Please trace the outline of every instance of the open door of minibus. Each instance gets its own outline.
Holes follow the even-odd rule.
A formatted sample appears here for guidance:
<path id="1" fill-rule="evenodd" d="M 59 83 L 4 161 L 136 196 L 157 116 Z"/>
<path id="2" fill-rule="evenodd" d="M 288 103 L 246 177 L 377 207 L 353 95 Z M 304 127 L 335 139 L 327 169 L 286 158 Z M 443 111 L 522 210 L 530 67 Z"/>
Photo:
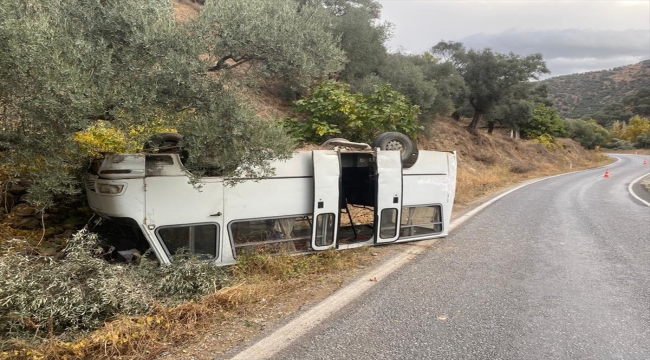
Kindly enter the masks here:
<path id="1" fill-rule="evenodd" d="M 340 211 L 339 195 L 340 193 L 340 160 L 338 151 L 324 150 L 314 150 L 312 153 L 314 172 L 314 199 L 313 220 L 311 246 L 313 250 L 324 250 L 336 247 L 337 232 L 339 223 L 338 218 Z"/>
<path id="2" fill-rule="evenodd" d="M 402 169 L 401 156 L 399 151 L 377 151 L 376 157 L 377 173 L 377 198 L 375 210 L 375 235 L 376 243 L 389 243 L 398 240 L 402 206 Z"/>

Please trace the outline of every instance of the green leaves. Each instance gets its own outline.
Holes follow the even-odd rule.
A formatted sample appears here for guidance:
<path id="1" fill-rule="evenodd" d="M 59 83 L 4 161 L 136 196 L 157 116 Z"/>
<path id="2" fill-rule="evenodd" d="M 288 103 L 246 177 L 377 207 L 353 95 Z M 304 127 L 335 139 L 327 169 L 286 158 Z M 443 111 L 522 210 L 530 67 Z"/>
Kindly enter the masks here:
<path id="1" fill-rule="evenodd" d="M 593 149 L 597 147 L 605 145 L 608 141 L 609 135 L 607 130 L 593 120 L 589 121 L 574 119 L 566 119 L 565 121 L 568 137 L 578 142 L 584 147 L 588 149 Z"/>
<path id="2" fill-rule="evenodd" d="M 538 104 L 533 110 L 533 117 L 530 121 L 522 125 L 521 129 L 525 132 L 526 136 L 530 138 L 545 135 L 550 136 L 551 138 L 563 136 L 566 134 L 566 130 L 565 125 L 557 110 L 552 107 L 549 107 L 543 104 Z"/>
<path id="3" fill-rule="evenodd" d="M 169 266 L 158 266 L 157 262 L 143 258 L 139 266 L 111 264 L 102 257 L 104 250 L 99 246 L 97 235 L 82 231 L 72 237 L 63 252 L 65 257 L 59 260 L 44 256 L 11 252 L 0 255 L 0 334 L 4 337 L 15 336 L 18 331 L 29 331 L 37 336 L 51 331 L 55 334 L 77 330 L 91 330 L 102 325 L 107 320 L 119 315 L 135 315 L 147 313 L 157 300 L 169 305 L 195 298 L 216 291 L 229 282 L 226 271 L 211 263 L 194 259 L 178 260 Z"/>
<path id="4" fill-rule="evenodd" d="M 214 65 L 209 69 L 216 71 L 220 71 L 234 68 L 246 63 L 252 76 L 279 79 L 297 87 L 305 87 L 315 79 L 321 79 L 342 69 L 345 58 L 344 52 L 338 46 L 338 42 L 331 32 L 332 15 L 323 6 L 304 6 L 299 13 L 295 0 L 219 0 L 208 2 L 196 19 L 189 23 L 194 32 L 200 35 L 201 42 L 210 55 Z"/>
<path id="5" fill-rule="evenodd" d="M 301 140 L 313 142 L 320 142 L 332 137 L 344 137 L 352 141 L 370 142 L 374 137 L 383 132 L 390 131 L 399 131 L 413 137 L 422 128 L 418 123 L 419 107 L 411 104 L 405 96 L 394 90 L 387 84 L 382 84 L 375 86 L 374 91 L 366 96 L 360 93 L 351 93 L 349 85 L 344 83 L 326 82 L 315 88 L 309 96 L 296 102 L 293 110 L 301 115 L 301 119 L 289 119 L 286 123 L 291 133 Z"/>
<path id="6" fill-rule="evenodd" d="M 430 50 L 431 53 L 453 64 L 464 79 L 467 87 L 466 98 L 474 108 L 475 114 L 469 129 L 475 131 L 482 116 L 491 111 L 503 101 L 511 92 L 511 88 L 527 82 L 532 79 L 538 79 L 540 75 L 549 72 L 544 62 L 541 54 L 534 54 L 523 57 L 512 53 L 508 54 L 495 53 L 488 48 L 479 51 L 471 49 L 467 51 L 462 44 L 457 42 L 443 42 L 439 43 Z"/>
<path id="7" fill-rule="evenodd" d="M 134 127 L 149 128 L 159 114 L 164 114 L 180 132 L 186 134 L 190 157 L 187 168 L 201 173 L 204 168 L 218 166 L 226 176 L 253 169 L 252 174 L 270 174 L 268 160 L 289 156 L 295 143 L 272 121 L 260 121 L 225 84 L 226 77 L 207 76 L 211 55 L 255 56 L 254 68 L 270 76 L 285 76 L 304 84 L 341 68 L 343 56 L 327 27 L 328 11 L 312 9 L 300 15 L 296 14 L 296 4 L 290 0 L 256 1 L 219 1 L 214 3 L 196 20 L 181 24 L 175 21 L 172 3 L 166 0 L 48 0 L 0 1 L 0 128 L 3 132 L 0 137 L 0 165 L 10 165 L 13 172 L 32 182 L 28 201 L 40 208 L 51 207 L 53 196 L 81 191 L 79 176 L 85 163 L 81 150 L 73 140 L 74 133 L 92 128 L 99 121 L 108 121 L 117 131 L 127 134 Z"/>

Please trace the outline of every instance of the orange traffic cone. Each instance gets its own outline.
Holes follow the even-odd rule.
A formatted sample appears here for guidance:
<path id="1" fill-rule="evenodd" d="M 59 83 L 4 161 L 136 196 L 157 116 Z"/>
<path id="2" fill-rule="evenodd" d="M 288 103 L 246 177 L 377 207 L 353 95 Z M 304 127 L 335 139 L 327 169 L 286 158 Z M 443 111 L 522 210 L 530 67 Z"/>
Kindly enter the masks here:
<path id="1" fill-rule="evenodd" d="M 609 178 L 610 176 L 609 169 L 607 169 L 604 175 L 604 178 Z"/>
<path id="2" fill-rule="evenodd" d="M 647 165 L 647 160 L 645 159 L 644 158 L 643 165 Z"/>

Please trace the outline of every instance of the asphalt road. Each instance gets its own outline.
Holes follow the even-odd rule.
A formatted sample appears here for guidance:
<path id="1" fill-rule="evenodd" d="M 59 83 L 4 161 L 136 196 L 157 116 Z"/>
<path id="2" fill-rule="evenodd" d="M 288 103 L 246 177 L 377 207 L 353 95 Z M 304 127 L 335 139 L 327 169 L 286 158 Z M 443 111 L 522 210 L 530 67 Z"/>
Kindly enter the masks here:
<path id="1" fill-rule="evenodd" d="M 361 297 L 275 355 L 276 359 L 650 359 L 650 208 L 627 193 L 630 182 L 650 171 L 650 165 L 642 166 L 642 156 L 616 155 L 622 160 L 609 166 L 610 178 L 603 178 L 604 168 L 556 177 L 532 184 L 505 197 L 459 227 L 453 233 L 375 286 Z"/>

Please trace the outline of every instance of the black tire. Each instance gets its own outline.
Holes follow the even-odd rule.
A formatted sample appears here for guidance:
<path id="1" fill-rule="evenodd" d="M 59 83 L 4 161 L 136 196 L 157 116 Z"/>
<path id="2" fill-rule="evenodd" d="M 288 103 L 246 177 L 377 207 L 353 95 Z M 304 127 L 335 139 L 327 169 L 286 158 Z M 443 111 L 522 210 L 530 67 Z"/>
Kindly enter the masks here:
<path id="1" fill-rule="evenodd" d="M 178 144 L 184 139 L 183 135 L 175 133 L 159 133 L 150 137 L 144 145 L 144 151 L 147 153 L 172 153 L 179 154 L 182 163 L 185 164 L 189 154 L 187 150 Z"/>
<path id="2" fill-rule="evenodd" d="M 409 168 L 414 165 L 417 160 L 419 153 L 416 142 L 404 134 L 397 132 L 388 132 L 380 135 L 373 141 L 372 148 L 378 148 L 382 150 L 400 150 L 402 163 L 404 168 Z"/>
<path id="3" fill-rule="evenodd" d="M 183 140 L 183 136 L 179 134 L 173 133 L 160 133 L 152 136 L 145 142 L 144 147 L 145 152 L 161 152 L 178 147 L 179 142 Z"/>

